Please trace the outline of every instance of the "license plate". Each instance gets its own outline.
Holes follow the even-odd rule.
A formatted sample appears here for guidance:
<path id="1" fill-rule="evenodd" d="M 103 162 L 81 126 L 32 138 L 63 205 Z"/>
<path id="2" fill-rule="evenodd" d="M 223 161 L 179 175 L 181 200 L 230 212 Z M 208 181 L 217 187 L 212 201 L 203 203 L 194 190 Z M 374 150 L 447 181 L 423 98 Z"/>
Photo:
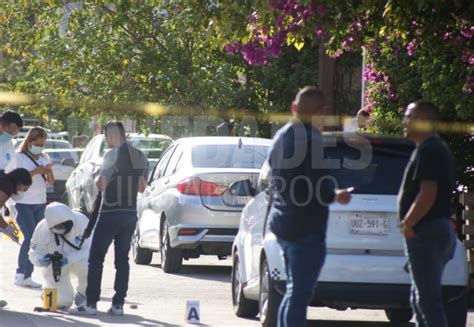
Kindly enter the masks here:
<path id="1" fill-rule="evenodd" d="M 47 188 L 47 193 L 54 193 L 54 185 L 48 185 Z"/>
<path id="2" fill-rule="evenodd" d="M 248 203 L 248 201 L 252 198 L 249 196 L 237 196 L 237 203 L 240 205 L 244 205 Z"/>
<path id="3" fill-rule="evenodd" d="M 358 214 L 350 218 L 349 226 L 351 234 L 378 235 L 388 235 L 389 231 L 389 218 L 367 214 Z"/>

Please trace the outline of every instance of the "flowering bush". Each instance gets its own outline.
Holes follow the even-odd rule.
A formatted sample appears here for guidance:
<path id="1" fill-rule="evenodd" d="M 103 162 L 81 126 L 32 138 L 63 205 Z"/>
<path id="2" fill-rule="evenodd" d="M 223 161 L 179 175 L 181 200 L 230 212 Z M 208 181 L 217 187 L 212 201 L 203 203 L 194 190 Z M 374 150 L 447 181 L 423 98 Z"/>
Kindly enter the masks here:
<path id="1" fill-rule="evenodd" d="M 364 108 L 371 113 L 374 132 L 400 133 L 400 115 L 407 104 L 421 98 L 431 99 L 439 106 L 445 119 L 461 121 L 474 121 L 474 1 L 454 1 L 418 0 L 409 2 L 381 1 L 285 0 L 261 1 L 254 6 L 243 38 L 225 50 L 235 53 L 239 52 L 250 65 L 267 65 L 280 54 L 283 47 L 290 45 L 300 49 L 308 42 L 322 42 L 331 56 L 336 59 L 346 53 L 363 50 L 365 57 L 363 76 L 366 82 Z M 472 140 L 466 136 L 450 136 L 451 145 L 458 158 L 460 175 L 473 161 Z"/>

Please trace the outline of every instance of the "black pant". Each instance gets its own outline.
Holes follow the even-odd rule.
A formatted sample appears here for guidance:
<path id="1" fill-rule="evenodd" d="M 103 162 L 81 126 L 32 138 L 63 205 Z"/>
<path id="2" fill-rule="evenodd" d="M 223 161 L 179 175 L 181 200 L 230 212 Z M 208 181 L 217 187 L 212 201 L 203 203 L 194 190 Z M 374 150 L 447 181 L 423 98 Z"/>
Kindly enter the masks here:
<path id="1" fill-rule="evenodd" d="M 123 306 L 128 288 L 129 276 L 129 259 L 128 255 L 130 248 L 131 240 L 136 226 L 137 218 L 136 212 L 128 211 L 117 211 L 113 212 L 100 212 L 98 220 L 91 246 L 89 259 L 88 282 L 86 293 L 88 305 L 94 305 L 100 300 L 101 284 L 104 258 L 110 245 L 114 240 L 115 264 L 116 274 L 114 288 L 115 294 L 111 303 Z"/>

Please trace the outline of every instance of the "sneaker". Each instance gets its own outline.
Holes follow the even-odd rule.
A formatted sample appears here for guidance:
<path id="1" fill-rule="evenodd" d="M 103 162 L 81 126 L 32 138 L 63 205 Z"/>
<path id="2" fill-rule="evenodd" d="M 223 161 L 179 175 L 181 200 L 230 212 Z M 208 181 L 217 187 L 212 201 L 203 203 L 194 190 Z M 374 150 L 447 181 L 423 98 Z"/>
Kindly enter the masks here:
<path id="1" fill-rule="evenodd" d="M 16 273 L 15 277 L 15 281 L 14 284 L 20 286 L 20 284 L 22 284 L 25 278 L 24 279 L 24 274 L 22 273 Z"/>
<path id="2" fill-rule="evenodd" d="M 108 314 L 118 316 L 123 316 L 124 314 L 123 305 L 115 304 L 113 304 L 109 309 L 107 312 Z"/>
<path id="3" fill-rule="evenodd" d="M 42 285 L 33 281 L 31 277 L 21 280 L 20 278 L 16 279 L 15 284 L 16 285 L 22 287 L 31 288 L 35 289 L 42 288 Z"/>
<path id="4" fill-rule="evenodd" d="M 70 314 L 87 315 L 96 315 L 97 313 L 97 308 L 94 306 L 85 304 L 81 304 L 75 308 L 73 308 L 68 311 Z"/>
<path id="5" fill-rule="evenodd" d="M 7 302 L 3 300 L 0 300 L 0 308 L 2 308 L 6 306 L 7 304 Z"/>
<path id="6" fill-rule="evenodd" d="M 74 304 L 77 306 L 85 305 L 87 300 L 86 296 L 81 293 L 77 292 L 74 299 Z"/>

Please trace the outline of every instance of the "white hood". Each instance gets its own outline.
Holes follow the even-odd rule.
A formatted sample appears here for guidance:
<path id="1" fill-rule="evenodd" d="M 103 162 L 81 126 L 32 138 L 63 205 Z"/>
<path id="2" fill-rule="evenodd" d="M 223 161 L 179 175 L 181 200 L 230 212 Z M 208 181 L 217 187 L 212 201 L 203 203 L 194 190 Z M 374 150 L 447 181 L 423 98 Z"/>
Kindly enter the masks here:
<path id="1" fill-rule="evenodd" d="M 75 221 L 75 213 L 67 206 L 61 203 L 57 202 L 53 202 L 46 206 L 45 213 L 45 219 L 49 228 L 51 228 L 59 224 L 63 223 L 67 221 Z"/>

